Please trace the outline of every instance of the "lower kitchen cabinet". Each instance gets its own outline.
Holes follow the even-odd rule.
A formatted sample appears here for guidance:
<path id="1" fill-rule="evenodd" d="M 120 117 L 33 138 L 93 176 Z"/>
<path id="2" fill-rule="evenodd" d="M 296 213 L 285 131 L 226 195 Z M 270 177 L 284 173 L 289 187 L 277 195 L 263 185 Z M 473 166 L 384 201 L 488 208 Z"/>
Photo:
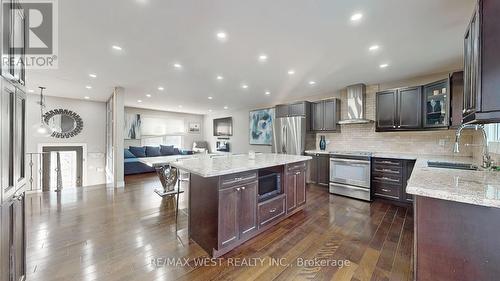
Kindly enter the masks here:
<path id="1" fill-rule="evenodd" d="M 219 190 L 219 234 L 218 241 L 221 248 L 237 242 L 257 230 L 257 196 L 258 182 L 256 181 L 248 184 L 229 187 Z"/>
<path id="2" fill-rule="evenodd" d="M 306 179 L 305 175 L 306 173 L 305 169 L 305 165 L 286 170 L 285 181 L 286 209 L 288 213 L 296 208 L 305 204 L 306 200 Z"/>
<path id="3" fill-rule="evenodd" d="M 406 187 L 415 163 L 415 160 L 392 159 L 384 158 L 372 158 L 372 174 L 371 178 L 372 186 L 372 194 L 375 199 L 377 197 L 399 202 L 412 202 L 413 198 L 411 194 L 406 194 Z"/>
<path id="4" fill-rule="evenodd" d="M 25 196 L 23 192 L 21 195 L 17 195 L 6 201 L 0 206 L 0 275 L 0 280 L 17 281 L 24 280 L 26 273 L 26 256 L 25 247 L 26 243 L 25 222 Z"/>
<path id="5" fill-rule="evenodd" d="M 309 163 L 309 182 L 325 186 L 329 186 L 329 178 L 330 154 L 322 154 L 319 153 L 315 154 L 305 154 L 313 158 Z"/>

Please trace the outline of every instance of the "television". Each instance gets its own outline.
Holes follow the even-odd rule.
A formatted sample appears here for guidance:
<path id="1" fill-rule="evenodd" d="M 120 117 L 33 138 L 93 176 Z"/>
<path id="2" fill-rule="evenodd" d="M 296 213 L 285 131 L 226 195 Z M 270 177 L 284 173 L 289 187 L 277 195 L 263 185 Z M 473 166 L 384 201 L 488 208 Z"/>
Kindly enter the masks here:
<path id="1" fill-rule="evenodd" d="M 213 122 L 213 130 L 214 136 L 232 136 L 233 132 L 232 123 L 232 117 L 225 117 L 227 118 L 222 118 L 214 119 Z"/>

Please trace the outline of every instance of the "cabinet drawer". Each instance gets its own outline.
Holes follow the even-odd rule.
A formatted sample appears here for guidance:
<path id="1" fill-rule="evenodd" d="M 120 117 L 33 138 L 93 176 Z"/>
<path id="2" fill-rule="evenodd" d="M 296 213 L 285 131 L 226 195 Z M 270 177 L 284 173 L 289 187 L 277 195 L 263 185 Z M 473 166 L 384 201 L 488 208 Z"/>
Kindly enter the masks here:
<path id="1" fill-rule="evenodd" d="M 306 162 L 299 162 L 301 163 L 296 163 L 288 164 L 286 169 L 287 169 L 288 172 L 290 172 L 304 170 L 306 169 Z"/>
<path id="2" fill-rule="evenodd" d="M 256 171 L 252 171 L 250 172 L 246 172 L 228 175 L 221 176 L 220 181 L 220 188 L 225 188 L 250 182 L 257 180 L 258 176 Z"/>
<path id="3" fill-rule="evenodd" d="M 393 199 L 399 199 L 400 195 L 401 186 L 379 183 L 381 184 L 374 184 L 373 189 L 374 187 L 374 194 L 380 196 L 389 197 Z"/>
<path id="4" fill-rule="evenodd" d="M 392 176 L 398 175 L 402 175 L 402 171 L 401 167 L 395 166 L 375 165 L 372 170 L 372 173 L 375 174 L 381 174 L 394 175 Z"/>
<path id="5" fill-rule="evenodd" d="M 258 207 L 259 221 L 259 226 L 263 226 L 273 221 L 278 218 L 283 216 L 285 213 L 285 198 L 284 194 L 264 202 L 260 203 Z"/>
<path id="6" fill-rule="evenodd" d="M 375 168 L 376 167 L 381 166 L 393 166 L 402 167 L 403 161 L 401 160 L 385 158 L 376 158 L 373 160 Z"/>
<path id="7" fill-rule="evenodd" d="M 396 174 L 380 173 L 374 173 L 372 176 L 373 181 L 376 182 L 392 184 L 396 185 L 400 185 L 402 184 L 402 180 L 401 175 Z"/>

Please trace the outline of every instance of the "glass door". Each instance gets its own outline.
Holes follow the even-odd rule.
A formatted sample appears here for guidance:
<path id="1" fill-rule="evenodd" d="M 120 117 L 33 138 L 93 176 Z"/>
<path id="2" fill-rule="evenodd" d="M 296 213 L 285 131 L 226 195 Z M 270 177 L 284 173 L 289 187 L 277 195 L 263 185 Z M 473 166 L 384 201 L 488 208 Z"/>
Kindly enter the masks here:
<path id="1" fill-rule="evenodd" d="M 424 86 L 424 127 L 428 128 L 447 127 L 449 126 L 449 79 L 445 79 L 434 83 L 429 84 Z"/>

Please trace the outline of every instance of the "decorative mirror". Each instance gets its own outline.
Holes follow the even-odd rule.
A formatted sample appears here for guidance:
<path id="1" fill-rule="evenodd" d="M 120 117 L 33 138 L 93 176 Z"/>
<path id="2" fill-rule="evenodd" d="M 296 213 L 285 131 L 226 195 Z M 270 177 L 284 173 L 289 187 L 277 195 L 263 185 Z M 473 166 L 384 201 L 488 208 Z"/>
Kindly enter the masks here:
<path id="1" fill-rule="evenodd" d="M 55 109 L 47 112 L 43 115 L 44 122 L 48 125 L 52 132 L 51 136 L 57 138 L 69 138 L 73 137 L 77 135 L 82 131 L 83 127 L 83 122 L 80 116 L 76 113 L 70 110 L 64 109 Z"/>

